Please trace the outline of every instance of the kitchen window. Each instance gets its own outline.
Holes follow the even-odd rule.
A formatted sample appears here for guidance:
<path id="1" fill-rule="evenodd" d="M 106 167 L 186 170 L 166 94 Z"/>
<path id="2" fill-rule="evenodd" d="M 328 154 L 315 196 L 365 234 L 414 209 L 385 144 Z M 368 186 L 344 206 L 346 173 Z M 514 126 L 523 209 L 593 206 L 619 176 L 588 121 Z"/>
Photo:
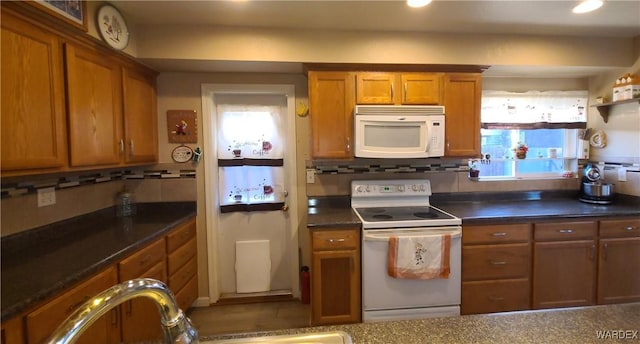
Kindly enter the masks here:
<path id="1" fill-rule="evenodd" d="M 570 173 L 576 173 L 579 155 L 580 137 L 586 126 L 586 115 L 587 91 L 553 91 L 543 92 L 533 91 L 520 93 L 500 91 L 483 91 L 482 114 L 481 145 L 482 159 L 476 159 L 470 162 L 480 171 L 479 176 L 484 179 L 499 179 L 508 178 L 531 179 L 563 177 Z M 518 147 L 526 147 L 518 152 Z"/>

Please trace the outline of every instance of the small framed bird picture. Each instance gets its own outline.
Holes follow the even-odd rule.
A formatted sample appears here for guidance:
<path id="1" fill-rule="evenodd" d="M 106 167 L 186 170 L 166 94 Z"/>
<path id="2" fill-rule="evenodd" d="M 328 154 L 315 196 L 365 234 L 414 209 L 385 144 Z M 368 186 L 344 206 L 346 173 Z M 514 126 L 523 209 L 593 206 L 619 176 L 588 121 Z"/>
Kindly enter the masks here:
<path id="1" fill-rule="evenodd" d="M 167 117 L 168 139 L 168 143 L 198 143 L 197 134 L 197 114 L 195 110 L 167 110 Z"/>

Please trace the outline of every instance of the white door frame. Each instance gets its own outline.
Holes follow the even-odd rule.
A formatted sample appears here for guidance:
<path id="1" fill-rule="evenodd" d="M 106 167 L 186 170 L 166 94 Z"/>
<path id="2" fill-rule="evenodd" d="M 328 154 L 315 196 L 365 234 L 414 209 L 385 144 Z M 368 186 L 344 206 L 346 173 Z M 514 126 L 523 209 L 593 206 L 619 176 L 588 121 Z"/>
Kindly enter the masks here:
<path id="1" fill-rule="evenodd" d="M 211 207 L 219 204 L 217 191 L 218 179 L 218 166 L 216 157 L 217 147 L 217 141 L 212 134 L 216 132 L 215 107 L 214 98 L 215 94 L 249 94 L 282 95 L 287 98 L 287 117 L 286 148 L 284 158 L 284 165 L 287 177 L 285 188 L 288 192 L 286 203 L 289 207 L 289 224 L 290 232 L 287 236 L 289 249 L 287 253 L 291 259 L 290 274 L 291 278 L 292 294 L 295 298 L 300 296 L 299 282 L 298 229 L 297 188 L 296 180 L 297 176 L 295 114 L 295 85 L 273 84 L 202 84 L 201 89 L 204 127 L 203 131 L 206 155 L 204 159 L 205 185 L 205 196 L 208 274 L 210 303 L 216 303 L 221 295 L 218 283 L 218 260 L 216 255 L 218 242 L 218 216 L 209 216 Z"/>

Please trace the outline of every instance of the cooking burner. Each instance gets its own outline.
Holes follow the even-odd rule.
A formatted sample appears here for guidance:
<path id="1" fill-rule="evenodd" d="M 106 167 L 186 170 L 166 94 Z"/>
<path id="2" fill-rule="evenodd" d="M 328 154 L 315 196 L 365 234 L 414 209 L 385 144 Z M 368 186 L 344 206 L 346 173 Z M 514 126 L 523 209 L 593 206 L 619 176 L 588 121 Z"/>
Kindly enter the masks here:
<path id="1" fill-rule="evenodd" d="M 386 209 L 382 208 L 365 208 L 365 210 L 364 211 L 368 213 L 373 213 L 373 214 L 386 212 Z"/>
<path id="2" fill-rule="evenodd" d="M 434 213 L 428 212 L 416 212 L 418 213 L 414 213 L 413 215 L 420 218 L 439 218 L 439 215 Z"/>
<path id="3" fill-rule="evenodd" d="M 376 219 L 384 220 L 394 218 L 390 215 L 384 214 L 377 214 L 372 216 L 375 220 Z"/>

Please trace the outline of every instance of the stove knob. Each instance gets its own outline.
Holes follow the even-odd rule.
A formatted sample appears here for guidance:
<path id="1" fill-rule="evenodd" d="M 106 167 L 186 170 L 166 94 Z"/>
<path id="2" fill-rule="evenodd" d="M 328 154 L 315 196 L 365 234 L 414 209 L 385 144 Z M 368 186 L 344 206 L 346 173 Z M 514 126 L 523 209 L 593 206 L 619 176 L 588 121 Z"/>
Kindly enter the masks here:
<path id="1" fill-rule="evenodd" d="M 355 188 L 355 192 L 357 193 L 361 193 L 363 190 L 363 186 L 361 185 L 357 185 Z"/>
<path id="2" fill-rule="evenodd" d="M 418 185 L 414 184 L 415 185 L 411 185 L 413 186 L 411 187 L 413 191 L 418 191 Z"/>
<path id="3" fill-rule="evenodd" d="M 420 184 L 420 191 L 424 192 L 425 190 L 425 185 L 424 184 Z"/>
<path id="4" fill-rule="evenodd" d="M 398 192 L 404 192 L 405 188 L 404 185 L 398 185 L 397 188 Z"/>
<path id="5" fill-rule="evenodd" d="M 372 191 L 370 190 L 370 186 L 368 185 L 365 186 L 365 191 L 368 192 Z"/>

